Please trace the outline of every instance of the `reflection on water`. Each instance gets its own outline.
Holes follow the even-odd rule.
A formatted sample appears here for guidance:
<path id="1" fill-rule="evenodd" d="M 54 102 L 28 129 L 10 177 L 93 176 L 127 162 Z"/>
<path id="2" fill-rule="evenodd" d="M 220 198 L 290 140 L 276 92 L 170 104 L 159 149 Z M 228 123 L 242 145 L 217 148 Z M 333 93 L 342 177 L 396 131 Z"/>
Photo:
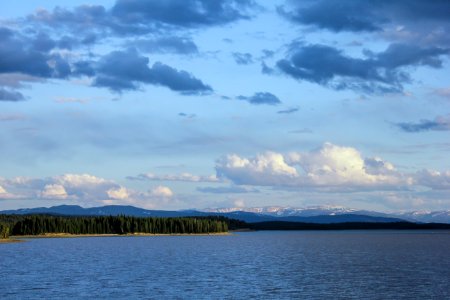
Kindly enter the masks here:
<path id="1" fill-rule="evenodd" d="M 0 298 L 187 298 L 191 299 L 228 298 L 288 299 L 295 298 L 322 299 L 326 298 L 345 299 L 450 299 L 450 232 L 363 231 L 297 232 L 256 232 L 240 233 L 230 236 L 177 236 L 72 238 L 60 239 L 32 239 L 25 243 L 0 244 Z"/>

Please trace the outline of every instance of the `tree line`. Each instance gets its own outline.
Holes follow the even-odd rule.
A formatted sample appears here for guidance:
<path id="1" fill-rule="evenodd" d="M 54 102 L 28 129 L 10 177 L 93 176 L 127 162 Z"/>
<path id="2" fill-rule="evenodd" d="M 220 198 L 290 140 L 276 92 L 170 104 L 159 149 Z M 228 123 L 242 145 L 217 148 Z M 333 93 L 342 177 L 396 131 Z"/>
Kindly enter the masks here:
<path id="1" fill-rule="evenodd" d="M 415 223 L 403 221 L 399 222 L 355 222 L 333 223 L 324 224 L 318 223 L 287 222 L 285 221 L 267 221 L 265 222 L 261 222 L 248 224 L 250 229 L 255 230 L 450 230 L 450 224 L 436 223 Z"/>
<path id="2" fill-rule="evenodd" d="M 10 229 L 8 225 L 3 223 L 0 223 L 0 239 L 5 239 L 9 238 L 9 235 Z"/>
<path id="3" fill-rule="evenodd" d="M 80 217 L 41 215 L 19 216 L 10 216 L 2 215 L 0 219 L 3 224 L 1 228 L 7 228 L 11 235 L 37 235 L 49 233 L 84 234 L 128 234 L 137 233 L 160 234 L 192 234 L 213 233 L 228 232 L 228 225 L 224 218 L 183 217 L 177 218 L 142 217 L 122 216 L 86 216 Z"/>

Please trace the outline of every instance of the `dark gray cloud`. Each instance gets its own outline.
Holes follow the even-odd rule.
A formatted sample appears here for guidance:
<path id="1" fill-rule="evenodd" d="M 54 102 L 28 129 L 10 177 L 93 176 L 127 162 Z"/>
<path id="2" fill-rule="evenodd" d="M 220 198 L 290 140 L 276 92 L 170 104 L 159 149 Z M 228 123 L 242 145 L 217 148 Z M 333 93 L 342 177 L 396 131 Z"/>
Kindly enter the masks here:
<path id="1" fill-rule="evenodd" d="M 121 34 L 141 32 L 134 24 L 121 24 L 121 22 L 111 17 L 111 12 L 101 5 L 82 5 L 72 9 L 68 9 L 56 6 L 52 11 L 41 9 L 33 14 L 28 16 L 26 20 L 26 25 L 30 24 L 36 27 L 42 27 L 52 31 L 62 31 L 73 36 L 80 37 L 87 44 L 96 42 L 98 38 L 106 36 L 106 34 L 111 33 Z"/>
<path id="2" fill-rule="evenodd" d="M 42 52 L 47 52 L 56 47 L 56 42 L 52 39 L 45 33 L 40 32 L 37 35 L 31 42 L 32 43 L 31 47 L 37 51 Z"/>
<path id="3" fill-rule="evenodd" d="M 263 74 L 270 75 L 274 74 L 274 72 L 275 72 L 273 68 L 267 66 L 265 62 L 263 61 L 261 64 L 261 71 Z"/>
<path id="4" fill-rule="evenodd" d="M 186 38 L 173 36 L 171 37 L 162 37 L 153 39 L 139 40 L 132 43 L 143 52 L 158 53 L 165 53 L 188 54 L 193 54 L 198 53 L 198 49 L 195 43 L 189 38 Z"/>
<path id="5" fill-rule="evenodd" d="M 365 58 L 354 58 L 346 55 L 341 51 L 333 47 L 322 45 L 304 45 L 294 42 L 290 47 L 289 56 L 277 62 L 277 67 L 284 73 L 296 79 L 313 82 L 339 90 L 344 89 L 351 89 L 369 93 L 402 92 L 403 84 L 411 81 L 408 71 L 408 67 L 428 66 L 434 68 L 440 68 L 442 64 L 441 56 L 449 54 L 449 49 L 436 47 L 421 48 L 416 46 L 401 44 L 391 44 L 384 52 L 376 53 L 365 51 Z"/>
<path id="6" fill-rule="evenodd" d="M 8 90 L 9 89 L 0 88 L 0 101 L 20 101 L 25 100 L 25 98 L 20 92 Z"/>
<path id="7" fill-rule="evenodd" d="M 0 29 L 0 40 L 2 41 L 0 45 L 0 74 L 5 73 L 20 73 L 36 77 L 45 78 L 65 78 L 69 76 L 70 72 L 70 68 L 67 59 L 56 53 L 49 52 L 55 47 L 56 43 L 42 33 L 35 36 L 25 36 L 8 28 L 4 27 Z"/>
<path id="8" fill-rule="evenodd" d="M 433 120 L 427 120 L 425 119 L 415 123 L 414 122 L 410 122 L 396 123 L 395 125 L 402 130 L 409 133 L 413 133 L 427 131 L 450 131 L 450 115 L 445 116 L 441 116 L 437 117 Z"/>
<path id="9" fill-rule="evenodd" d="M 111 11 L 112 15 L 121 21 L 138 25 L 145 27 L 153 23 L 181 27 L 189 27 L 187 28 L 226 24 L 232 22 L 242 19 L 247 19 L 250 17 L 245 13 L 246 9 L 254 5 L 253 1 L 247 0 L 169 0 L 162 1 L 155 0 L 117 0 Z"/>
<path id="10" fill-rule="evenodd" d="M 65 49 L 72 49 L 76 47 L 94 45 L 110 31 L 108 28 L 114 25 L 108 17 L 108 13 L 103 6 L 93 5 L 83 5 L 70 10 L 61 7 L 57 7 L 50 11 L 43 9 L 38 10 L 35 14 L 29 15 L 21 25 L 29 31 L 38 30 L 51 33 L 61 37 L 55 42 L 55 46 Z"/>
<path id="11" fill-rule="evenodd" d="M 186 71 L 179 70 L 158 61 L 149 66 L 149 60 L 135 51 L 115 51 L 98 59 L 95 53 L 90 52 L 91 48 L 85 48 L 86 52 L 80 52 L 78 56 L 69 56 L 59 49 L 71 49 L 98 44 L 103 39 L 111 37 L 128 37 L 128 46 L 136 47 L 143 52 L 160 53 L 193 54 L 198 53 L 198 48 L 191 38 L 179 36 L 183 30 L 222 25 L 250 18 L 250 13 L 256 5 L 252 0 L 167 0 L 162 2 L 158 0 L 117 0 L 110 9 L 100 5 L 82 5 L 71 9 L 57 7 L 51 10 L 40 9 L 25 18 L 15 21 L 21 26 L 19 31 L 0 26 L 0 76 L 10 74 L 19 74 L 41 79 L 67 79 L 75 77 L 86 76 L 93 79 L 93 86 L 105 87 L 115 92 L 138 89 L 145 84 L 160 85 L 183 94 L 202 94 L 211 92 L 212 88 Z M 19 99 L 21 94 L 8 87 L 0 84 L 3 92 L 3 98 Z"/>
<path id="12" fill-rule="evenodd" d="M 374 31 L 380 29 L 378 25 L 383 19 L 377 17 L 371 8 L 371 4 L 365 4 L 372 1 L 353 1 L 346 0 L 342 1 L 289 1 L 289 7 L 281 7 L 277 10 L 283 15 L 293 22 L 308 25 L 312 25 L 334 31 Z"/>
<path id="13" fill-rule="evenodd" d="M 76 76 L 84 76 L 91 77 L 95 76 L 96 72 L 95 67 L 96 62 L 92 60 L 82 60 L 72 63 L 73 73 Z"/>
<path id="14" fill-rule="evenodd" d="M 247 65 L 253 63 L 253 56 L 249 53 L 241 53 L 236 52 L 232 53 L 234 59 L 237 64 L 243 65 Z"/>
<path id="15" fill-rule="evenodd" d="M 298 107 L 296 108 L 290 108 L 283 110 L 277 111 L 278 114 L 289 114 L 294 113 L 300 110 L 299 109 Z"/>
<path id="16" fill-rule="evenodd" d="M 77 60 L 73 58 L 65 57 L 53 50 L 59 47 L 57 42 L 44 33 L 40 32 L 25 35 L 11 29 L 3 27 L 0 31 L 0 75 L 17 77 L 17 74 L 21 74 L 23 78 L 28 78 L 55 79 L 68 79 L 73 77 L 86 76 L 94 79 L 94 86 L 106 87 L 116 92 L 139 89 L 141 84 L 148 84 L 164 86 L 183 94 L 200 94 L 212 91 L 210 87 L 186 71 L 178 70 L 160 62 L 156 62 L 149 68 L 149 59 L 141 55 L 134 49 L 123 51 L 115 51 L 97 60 Z M 23 100 L 23 96 L 19 92 L 11 91 L 11 88 L 16 89 L 22 87 L 21 83 L 16 83 L 15 88 L 9 84 L 10 89 L 5 90 L 0 81 L 0 88 L 2 88 L 2 99 Z"/>
<path id="17" fill-rule="evenodd" d="M 287 5 L 279 8 L 279 12 L 293 22 L 305 25 L 312 25 L 322 29 L 326 29 L 337 32 L 342 31 L 352 31 L 356 32 L 365 31 L 380 31 L 386 25 L 398 22 L 431 22 L 435 21 L 440 22 L 450 22 L 450 2 L 446 0 L 435 0 L 431 1 L 413 0 L 408 0 L 392 1 L 386 0 L 370 1 L 348 0 L 332 1 L 322 0 L 312 1 L 287 1 Z"/>
<path id="18" fill-rule="evenodd" d="M 16 90 L 24 87 L 23 82 L 32 82 L 40 81 L 52 78 L 57 79 L 67 79 L 71 74 L 71 68 L 68 59 L 57 52 L 52 52 L 55 48 L 60 48 L 58 42 L 52 39 L 44 33 L 40 32 L 35 32 L 25 35 L 15 30 L 0 26 L 0 101 L 16 101 L 25 100 L 24 96 Z"/>
<path id="19" fill-rule="evenodd" d="M 277 105 L 281 103 L 280 99 L 276 96 L 271 93 L 267 92 L 258 92 L 251 96 L 245 96 L 239 95 L 241 96 L 235 97 L 239 100 L 247 101 L 251 104 L 258 105 L 264 105 L 262 104 L 271 105 Z"/>
<path id="20" fill-rule="evenodd" d="M 195 28 L 227 24 L 242 19 L 251 18 L 247 12 L 255 5 L 252 0 L 167 0 L 163 1 L 155 0 L 117 0 L 110 9 L 100 5 L 83 5 L 70 9 L 56 7 L 53 11 L 41 10 L 32 15 L 28 16 L 27 21 L 54 29 L 63 29 L 82 36 L 87 43 L 90 36 L 103 37 L 109 34 L 120 35 L 133 35 L 152 34 L 172 29 Z"/>
<path id="21" fill-rule="evenodd" d="M 142 56 L 134 49 L 130 49 L 126 51 L 115 51 L 103 57 L 98 63 L 95 70 L 96 76 L 93 86 L 106 87 L 113 91 L 118 92 L 125 90 L 138 90 L 141 84 L 149 84 L 165 86 L 172 90 L 185 94 L 201 94 L 211 92 L 212 88 L 186 71 L 180 71 L 162 63 L 156 62 L 150 67 L 148 66 L 149 58 Z"/>

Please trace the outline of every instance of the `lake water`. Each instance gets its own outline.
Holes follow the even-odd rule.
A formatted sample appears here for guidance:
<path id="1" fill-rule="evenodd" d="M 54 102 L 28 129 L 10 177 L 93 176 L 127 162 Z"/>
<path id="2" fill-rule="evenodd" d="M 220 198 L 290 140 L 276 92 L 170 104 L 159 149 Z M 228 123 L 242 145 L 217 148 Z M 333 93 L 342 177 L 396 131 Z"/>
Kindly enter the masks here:
<path id="1" fill-rule="evenodd" d="M 319 232 L 315 231 L 273 232 L 258 232 L 239 233 L 229 236 L 167 236 L 145 237 L 107 237 L 52 239 L 31 239 L 24 243 L 0 244 L 0 299 L 32 298 L 79 298 L 214 299 L 398 299 L 450 299 L 450 231 L 337 231 Z"/>

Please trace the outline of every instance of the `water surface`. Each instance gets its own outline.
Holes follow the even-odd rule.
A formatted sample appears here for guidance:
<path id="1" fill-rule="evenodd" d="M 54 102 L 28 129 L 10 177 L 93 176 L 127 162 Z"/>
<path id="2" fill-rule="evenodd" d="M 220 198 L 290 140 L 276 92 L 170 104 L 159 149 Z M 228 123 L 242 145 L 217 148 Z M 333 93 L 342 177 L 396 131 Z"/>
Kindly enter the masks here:
<path id="1" fill-rule="evenodd" d="M 249 299 L 325 299 L 450 299 L 450 231 L 294 231 L 290 232 L 262 231 L 235 234 L 231 236 L 166 236 L 144 237 L 100 237 L 44 239 L 31 239 L 24 243 L 0 244 L 0 299 L 31 298 L 123 298 Z"/>

